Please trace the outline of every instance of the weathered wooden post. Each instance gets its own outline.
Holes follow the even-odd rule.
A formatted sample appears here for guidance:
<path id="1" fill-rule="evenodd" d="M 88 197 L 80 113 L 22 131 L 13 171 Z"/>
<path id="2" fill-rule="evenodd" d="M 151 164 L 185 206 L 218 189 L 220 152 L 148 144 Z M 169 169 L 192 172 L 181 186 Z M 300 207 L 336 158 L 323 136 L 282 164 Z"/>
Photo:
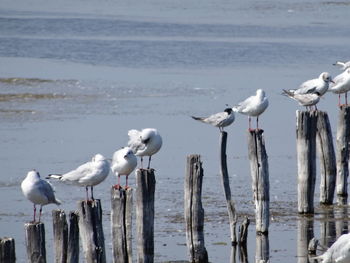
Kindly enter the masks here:
<path id="1" fill-rule="evenodd" d="M 125 189 L 112 187 L 111 192 L 111 218 L 112 238 L 113 262 L 118 263 L 132 263 L 132 209 L 133 197 L 132 199 L 133 190 L 130 188 Z"/>
<path id="2" fill-rule="evenodd" d="M 102 210 L 100 200 L 96 199 L 94 200 L 88 200 L 90 201 L 83 200 L 78 202 L 79 220 L 79 231 L 86 262 L 89 263 L 105 263 L 106 259 L 103 230 L 102 223 Z"/>
<path id="3" fill-rule="evenodd" d="M 226 201 L 230 224 L 231 242 L 232 245 L 236 245 L 237 243 L 236 231 L 237 217 L 235 209 L 235 205 L 234 200 L 232 200 L 230 187 L 229 178 L 227 167 L 227 158 L 226 154 L 227 138 L 227 132 L 223 131 L 221 132 L 220 145 L 220 149 L 221 171 L 221 177 Z"/>
<path id="4" fill-rule="evenodd" d="M 246 245 L 247 243 L 248 231 L 248 227 L 250 223 L 250 221 L 248 217 L 246 216 L 239 229 L 239 239 L 238 243 L 241 245 Z"/>
<path id="5" fill-rule="evenodd" d="M 331 205 L 333 202 L 335 188 L 336 174 L 336 160 L 332 134 L 331 127 L 327 113 L 322 111 L 317 111 L 317 145 L 320 161 L 320 169 L 321 173 L 320 182 L 320 203 L 326 205 Z"/>
<path id="6" fill-rule="evenodd" d="M 256 258 L 255 256 L 256 262 L 262 263 L 266 263 L 269 262 L 269 239 L 268 235 L 263 235 L 265 234 L 258 233 L 256 236 Z"/>
<path id="7" fill-rule="evenodd" d="M 208 256 L 207 251 L 205 247 L 204 236 L 204 211 L 201 200 L 202 196 L 202 189 L 203 175 L 202 163 L 200 160 L 200 155 L 189 155 L 187 158 L 186 173 L 184 191 L 184 199 L 185 213 L 184 211 L 186 226 L 186 238 L 190 261 L 192 263 L 208 263 Z"/>
<path id="8" fill-rule="evenodd" d="M 4 238 L 0 238 L 0 262 L 5 263 L 14 263 L 16 262 L 15 249 L 15 241 L 13 238 L 5 237 Z"/>
<path id="9" fill-rule="evenodd" d="M 250 163 L 251 172 L 252 180 L 252 185 L 255 207 L 256 229 L 257 232 L 267 234 L 269 226 L 269 175 L 268 161 L 268 157 L 265 148 L 265 143 L 263 135 L 263 130 L 259 129 L 260 130 L 252 130 L 248 131 L 248 152 Z"/>
<path id="10" fill-rule="evenodd" d="M 53 232 L 54 240 L 55 258 L 55 262 L 58 263 L 66 263 L 67 261 L 68 243 L 68 226 L 65 212 L 62 210 L 54 210 L 52 211 L 53 223 Z"/>
<path id="11" fill-rule="evenodd" d="M 69 215 L 69 227 L 68 242 L 67 263 L 78 263 L 79 261 L 79 222 L 79 213 L 76 211 L 71 211 Z"/>
<path id="12" fill-rule="evenodd" d="M 337 132 L 336 139 L 337 151 L 336 149 L 337 169 L 336 187 L 337 193 L 337 203 L 344 206 L 347 202 L 348 194 L 347 188 L 349 172 L 349 155 L 350 133 L 350 106 L 341 106 L 339 111 L 338 120 Z"/>
<path id="13" fill-rule="evenodd" d="M 310 112 L 308 111 L 296 111 L 297 118 L 296 137 L 297 150 L 298 170 L 298 212 L 301 214 L 314 214 L 314 196 L 316 176 L 316 125 L 317 115 L 315 111 Z"/>
<path id="14" fill-rule="evenodd" d="M 25 224 L 25 236 L 27 251 L 27 261 L 30 263 L 46 263 L 46 259 L 45 236 L 45 228 L 43 223 L 41 222 L 29 222 Z"/>
<path id="15" fill-rule="evenodd" d="M 137 238 L 137 263 L 154 263 L 154 216 L 155 212 L 154 207 L 154 201 L 156 181 L 155 178 L 154 169 L 137 169 L 136 172 L 136 216 Z"/>
<path id="16" fill-rule="evenodd" d="M 305 216 L 301 215 L 297 221 L 298 225 L 297 230 L 297 253 L 298 263 L 309 263 L 308 258 L 308 248 L 310 240 L 314 237 L 314 233 L 313 222 L 314 224 L 313 218 L 309 218 Z"/>

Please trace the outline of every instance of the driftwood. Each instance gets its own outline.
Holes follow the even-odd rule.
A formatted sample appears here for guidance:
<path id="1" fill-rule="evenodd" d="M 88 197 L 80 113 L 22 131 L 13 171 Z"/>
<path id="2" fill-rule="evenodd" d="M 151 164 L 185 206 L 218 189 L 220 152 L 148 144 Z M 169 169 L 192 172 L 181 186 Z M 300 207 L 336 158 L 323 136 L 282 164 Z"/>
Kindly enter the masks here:
<path id="1" fill-rule="evenodd" d="M 226 144 L 227 146 L 227 132 L 223 131 L 221 133 L 220 146 L 220 150 L 221 170 L 221 174 L 222 182 L 226 200 L 228 213 L 229 217 L 230 225 L 231 240 L 231 244 L 233 245 L 237 244 L 236 230 L 237 218 L 234 201 L 231 196 L 231 192 L 230 188 L 229 177 L 227 167 Z"/>
<path id="2" fill-rule="evenodd" d="M 348 193 L 347 188 L 349 172 L 349 155 L 350 133 L 350 106 L 341 106 L 339 111 L 338 120 L 337 132 L 336 139 L 337 151 L 336 149 L 337 169 L 336 187 L 337 195 L 337 203 L 343 205 L 347 204 Z"/>
<path id="3" fill-rule="evenodd" d="M 5 263 L 14 263 L 16 262 L 15 249 L 15 241 L 13 238 L 5 237 L 4 238 L 0 238 L 0 262 Z"/>
<path id="4" fill-rule="evenodd" d="M 314 196 L 316 176 L 316 123 L 317 117 L 316 112 L 302 111 L 297 111 L 297 125 L 296 129 L 298 172 L 298 212 L 302 214 L 310 214 L 314 213 Z"/>
<path id="5" fill-rule="evenodd" d="M 111 192 L 111 220 L 112 236 L 113 262 L 118 263 L 132 263 L 132 201 L 133 203 L 132 196 L 133 192 L 131 188 L 129 188 L 126 190 L 122 188 L 117 189 L 114 187 L 112 187 Z"/>
<path id="6" fill-rule="evenodd" d="M 79 261 L 79 222 L 79 215 L 77 211 L 71 211 L 69 215 L 69 227 L 68 242 L 67 263 L 78 263 Z"/>
<path id="7" fill-rule="evenodd" d="M 137 169 L 136 172 L 136 216 L 137 238 L 137 263 L 154 263 L 154 216 L 155 212 L 154 207 L 154 203 L 155 189 L 156 183 L 154 171 L 153 169 Z"/>
<path id="8" fill-rule="evenodd" d="M 89 200 L 90 201 L 83 200 L 78 202 L 79 218 L 79 231 L 85 258 L 87 263 L 105 263 L 106 259 L 103 230 L 102 223 L 102 210 L 100 201 L 99 199 Z"/>
<path id="9" fill-rule="evenodd" d="M 62 210 L 52 210 L 53 226 L 54 245 L 55 255 L 55 262 L 58 263 L 66 263 L 67 261 L 68 235 L 68 226 L 65 212 Z"/>
<path id="10" fill-rule="evenodd" d="M 335 149 L 334 151 L 332 132 L 327 112 L 317 111 L 317 145 L 320 161 L 320 169 L 321 173 L 320 182 L 320 203 L 324 205 L 331 205 L 333 202 L 335 188 L 336 174 L 336 164 Z"/>
<path id="11" fill-rule="evenodd" d="M 30 222 L 25 224 L 25 234 L 27 253 L 27 261 L 30 263 L 46 263 L 46 258 L 45 237 L 45 228 L 43 223 L 41 222 Z"/>
<path id="12" fill-rule="evenodd" d="M 255 207 L 256 229 L 257 233 L 268 233 L 269 223 L 269 178 L 268 157 L 265 148 L 265 143 L 263 135 L 263 130 L 249 130 L 248 133 L 248 153 L 250 162 L 250 166 L 252 179 L 252 185 Z"/>
<path id="13" fill-rule="evenodd" d="M 184 193 L 185 209 L 186 234 L 186 238 L 189 257 L 191 263 L 208 263 L 208 256 L 207 251 L 205 247 L 204 236 L 204 211 L 201 200 L 202 194 L 202 186 L 203 174 L 202 163 L 199 155 L 191 155 L 187 157 L 187 161 Z"/>

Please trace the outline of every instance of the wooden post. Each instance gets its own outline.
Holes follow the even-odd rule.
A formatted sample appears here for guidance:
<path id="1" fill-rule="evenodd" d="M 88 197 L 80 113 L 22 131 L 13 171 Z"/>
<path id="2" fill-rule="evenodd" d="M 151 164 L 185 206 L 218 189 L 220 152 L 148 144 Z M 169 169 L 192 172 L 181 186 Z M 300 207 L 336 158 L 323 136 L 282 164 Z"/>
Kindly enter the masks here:
<path id="1" fill-rule="evenodd" d="M 136 172 L 136 216 L 137 238 L 137 263 L 154 263 L 154 212 L 155 214 L 154 205 L 154 201 L 156 181 L 155 178 L 154 169 L 137 169 Z"/>
<path id="2" fill-rule="evenodd" d="M 30 222 L 25 224 L 25 236 L 27 251 L 27 261 L 30 263 L 46 263 L 46 258 L 45 237 L 45 228 L 43 223 L 41 222 Z"/>
<path id="3" fill-rule="evenodd" d="M 113 262 L 117 263 L 132 263 L 132 201 L 133 203 L 132 196 L 133 191 L 131 188 L 125 189 L 121 188 L 117 189 L 112 186 L 111 193 L 111 218 L 112 238 Z"/>
<path id="4" fill-rule="evenodd" d="M 202 184 L 204 173 L 203 175 L 202 163 L 200 160 L 200 155 L 189 155 L 187 158 L 186 175 L 185 179 L 184 198 L 186 230 L 186 236 L 187 246 L 191 263 L 208 263 L 208 256 L 207 251 L 205 247 L 204 236 L 204 211 L 201 200 L 202 196 Z"/>
<path id="5" fill-rule="evenodd" d="M 320 203 L 326 205 L 331 205 L 333 202 L 335 188 L 336 174 L 336 163 L 335 152 L 333 144 L 333 138 L 332 134 L 331 127 L 327 113 L 322 111 L 317 111 L 317 145 L 320 161 L 320 169 L 321 173 L 320 182 Z"/>
<path id="6" fill-rule="evenodd" d="M 334 217 L 333 208 L 329 209 L 327 209 L 322 211 L 323 213 L 321 214 L 320 223 L 320 233 L 321 237 L 320 241 L 321 245 L 325 247 L 329 247 L 333 244 L 336 239 L 336 230 Z"/>
<path id="7" fill-rule="evenodd" d="M 100 200 L 96 199 L 94 200 L 90 201 L 83 200 L 78 202 L 79 220 L 79 231 L 86 262 L 89 263 L 106 263 L 106 258 L 104 242 L 104 237 L 102 223 L 102 210 Z"/>
<path id="8" fill-rule="evenodd" d="M 305 216 L 299 216 L 299 218 L 297 222 L 298 223 L 297 232 L 297 253 L 298 263 L 309 263 L 308 256 L 308 246 L 310 241 L 314 236 L 313 221 L 314 223 L 313 218 L 309 218 Z"/>
<path id="9" fill-rule="evenodd" d="M 269 262 L 269 240 L 268 235 L 262 234 L 263 233 L 258 233 L 256 236 L 256 262 L 266 263 Z"/>
<path id="10" fill-rule="evenodd" d="M 297 149 L 298 171 L 298 212 L 302 214 L 314 214 L 314 203 L 313 205 L 315 188 L 316 174 L 316 124 L 317 116 L 315 111 L 311 112 L 307 111 L 297 111 L 297 124 L 296 131 Z"/>
<path id="11" fill-rule="evenodd" d="M 54 210 L 52 211 L 53 223 L 53 232 L 54 240 L 55 258 L 55 262 L 58 263 L 66 263 L 67 261 L 68 236 L 68 226 L 65 212 L 62 210 Z"/>
<path id="12" fill-rule="evenodd" d="M 247 246 L 245 245 L 240 245 L 239 248 L 239 262 L 244 263 L 248 263 L 248 259 Z"/>
<path id="13" fill-rule="evenodd" d="M 67 263 L 78 263 L 79 261 L 79 228 L 78 224 L 79 220 L 79 213 L 76 211 L 71 211 L 69 217 L 69 225 L 68 246 L 68 250 Z"/>
<path id="14" fill-rule="evenodd" d="M 269 178 L 268 157 L 265 148 L 265 143 L 263 135 L 263 130 L 252 130 L 248 132 L 248 152 L 250 163 L 251 172 L 252 180 L 252 186 L 255 205 L 256 231 L 259 233 L 268 233 L 269 223 Z"/>
<path id="15" fill-rule="evenodd" d="M 348 193 L 347 188 L 347 182 L 349 174 L 349 155 L 350 133 L 350 106 L 341 106 L 339 111 L 338 120 L 337 132 L 336 139 L 337 151 L 336 149 L 337 169 L 336 187 L 337 193 L 337 203 L 344 206 L 347 202 Z"/>
<path id="16" fill-rule="evenodd" d="M 315 256 L 317 251 L 317 247 L 319 242 L 316 238 L 312 238 L 309 243 L 308 246 L 308 254 L 311 255 Z"/>
<path id="17" fill-rule="evenodd" d="M 0 262 L 5 263 L 14 263 L 16 262 L 15 249 L 15 241 L 13 238 L 5 237 L 4 238 L 0 238 Z"/>
<path id="18" fill-rule="evenodd" d="M 250 222 L 249 218 L 246 216 L 240 227 L 239 236 L 239 244 L 242 245 L 246 245 L 247 243 L 248 231 L 248 227 L 250 223 Z"/>
<path id="19" fill-rule="evenodd" d="M 237 243 L 236 231 L 237 217 L 236 213 L 234 200 L 232 200 L 230 187 L 229 178 L 227 167 L 227 158 L 226 154 L 227 138 L 227 132 L 223 131 L 221 133 L 220 145 L 220 149 L 221 171 L 221 175 L 224 192 L 226 201 L 230 224 L 231 242 L 232 245 L 236 245 Z"/>

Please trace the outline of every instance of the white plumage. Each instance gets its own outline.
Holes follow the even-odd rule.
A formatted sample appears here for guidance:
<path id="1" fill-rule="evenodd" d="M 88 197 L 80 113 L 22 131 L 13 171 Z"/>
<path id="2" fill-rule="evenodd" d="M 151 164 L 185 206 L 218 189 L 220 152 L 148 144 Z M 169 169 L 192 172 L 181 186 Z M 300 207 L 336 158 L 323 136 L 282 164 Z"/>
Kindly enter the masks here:
<path id="1" fill-rule="evenodd" d="M 222 130 L 223 132 L 223 128 L 228 126 L 232 124 L 234 122 L 235 118 L 235 114 L 232 108 L 227 108 L 223 111 L 225 112 L 220 112 L 209 116 L 207 117 L 199 117 L 191 116 L 193 119 L 212 125 L 219 128 L 221 132 Z"/>
<path id="2" fill-rule="evenodd" d="M 34 214 L 33 219 L 35 223 L 36 211 L 36 205 L 40 205 L 39 222 L 41 218 L 42 208 L 43 206 L 51 203 L 59 205 L 61 202 L 60 200 L 56 199 L 52 185 L 48 182 L 40 178 L 40 174 L 36 170 L 28 171 L 26 178 L 22 181 L 21 186 L 22 191 L 25 197 L 34 204 Z"/>
<path id="3" fill-rule="evenodd" d="M 162 138 L 157 130 L 153 128 L 146 128 L 140 131 L 134 129 L 130 130 L 129 130 L 128 134 L 129 138 L 128 145 L 134 153 L 136 156 L 140 156 L 141 158 L 141 166 L 142 168 L 143 157 L 145 156 L 149 156 L 148 169 L 150 168 L 151 157 L 159 151 L 162 145 Z"/>
<path id="4" fill-rule="evenodd" d="M 251 117 L 257 117 L 256 121 L 257 123 L 257 129 L 259 129 L 258 125 L 258 121 L 259 115 L 261 115 L 267 108 L 269 104 L 268 99 L 265 93 L 261 88 L 256 91 L 256 95 L 248 97 L 247 99 L 241 102 L 236 106 L 232 108 L 233 110 L 245 115 L 248 115 L 249 125 L 249 131 L 251 128 Z"/>
<path id="5" fill-rule="evenodd" d="M 120 176 L 125 175 L 126 177 L 126 189 L 128 186 L 128 177 L 133 171 L 136 168 L 137 164 L 137 159 L 132 150 L 128 147 L 124 147 L 113 154 L 112 162 L 111 167 L 112 172 L 118 177 L 118 183 L 116 186 L 118 189 L 120 186 Z"/>
<path id="6" fill-rule="evenodd" d="M 94 199 L 93 194 L 93 187 L 105 180 L 108 175 L 110 171 L 110 165 L 108 161 L 105 157 L 100 154 L 96 154 L 90 162 L 85 163 L 81 165 L 77 168 L 67 173 L 63 174 L 50 174 L 47 178 L 53 178 L 58 179 L 62 181 L 66 181 L 71 182 L 78 185 L 86 187 L 87 201 L 88 199 L 88 187 L 91 187 L 91 196 L 92 200 Z"/>
<path id="7" fill-rule="evenodd" d="M 345 70 L 349 68 L 350 68 L 350 61 L 345 62 L 339 61 L 338 61 L 332 65 L 339 66 L 341 70 Z"/>
<path id="8" fill-rule="evenodd" d="M 314 79 L 308 80 L 304 82 L 300 85 L 298 89 L 293 90 L 289 90 L 289 92 L 296 94 L 302 94 L 313 93 L 317 92 L 322 96 L 326 93 L 329 87 L 329 83 L 333 81 L 331 75 L 327 72 L 322 72 L 319 76 L 319 77 Z"/>
<path id="9" fill-rule="evenodd" d="M 347 106 L 347 92 L 350 91 L 350 69 L 346 69 L 344 72 L 338 75 L 334 78 L 334 84 L 328 90 L 336 94 L 339 94 L 339 100 L 338 104 L 340 105 L 340 94 L 345 93 L 345 103 Z"/>
<path id="10" fill-rule="evenodd" d="M 332 244 L 330 248 L 328 248 L 326 252 L 318 257 L 314 257 L 313 259 L 320 259 L 322 263 L 350 263 L 350 233 L 346 234 L 344 234 L 339 237 L 336 241 L 336 242 Z"/>
<path id="11" fill-rule="evenodd" d="M 315 106 L 316 108 L 316 104 L 319 102 L 320 98 L 320 94 L 317 92 L 313 93 L 299 94 L 293 93 L 289 91 L 285 90 L 283 90 L 283 95 L 287 96 L 295 100 L 299 103 L 299 105 L 307 107 Z"/>

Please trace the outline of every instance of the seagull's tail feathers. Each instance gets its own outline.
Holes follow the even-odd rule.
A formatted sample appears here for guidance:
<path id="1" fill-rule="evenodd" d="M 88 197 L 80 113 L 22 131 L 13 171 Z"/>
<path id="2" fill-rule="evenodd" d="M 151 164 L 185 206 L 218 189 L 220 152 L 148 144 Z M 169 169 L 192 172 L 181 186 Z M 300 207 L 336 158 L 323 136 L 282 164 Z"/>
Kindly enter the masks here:
<path id="1" fill-rule="evenodd" d="M 57 205 L 59 205 L 63 202 L 61 200 L 57 199 L 56 198 L 54 203 Z"/>
<path id="2" fill-rule="evenodd" d="M 238 106 L 234 106 L 233 108 L 232 106 L 232 111 L 234 112 L 238 112 Z"/>
<path id="3" fill-rule="evenodd" d="M 195 120 L 202 121 L 203 121 L 203 118 L 201 117 L 190 116 Z"/>
<path id="4" fill-rule="evenodd" d="M 60 180 L 62 177 L 62 175 L 60 174 L 50 174 L 45 178 L 48 179 L 56 179 Z"/>
<path id="5" fill-rule="evenodd" d="M 292 90 L 287 90 L 283 89 L 282 95 L 290 97 L 294 97 L 294 92 L 290 91 Z"/>

